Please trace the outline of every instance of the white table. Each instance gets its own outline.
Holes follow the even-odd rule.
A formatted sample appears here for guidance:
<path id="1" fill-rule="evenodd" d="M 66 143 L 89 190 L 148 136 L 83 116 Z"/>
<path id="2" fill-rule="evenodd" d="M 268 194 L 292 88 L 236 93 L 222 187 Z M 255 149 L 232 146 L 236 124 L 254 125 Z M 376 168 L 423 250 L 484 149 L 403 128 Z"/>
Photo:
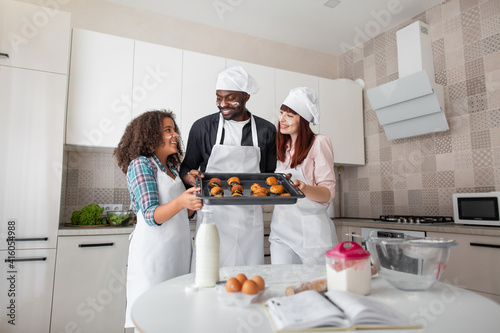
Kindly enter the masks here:
<path id="1" fill-rule="evenodd" d="M 184 333 L 195 332 L 209 333 L 244 332 L 272 333 L 273 331 L 262 302 L 274 296 L 284 296 L 285 288 L 290 285 L 325 277 L 326 271 L 324 266 L 288 265 L 264 265 L 258 266 L 231 267 L 221 268 L 220 275 L 221 281 L 243 272 L 249 278 L 255 275 L 260 275 L 265 279 L 267 288 L 257 303 L 252 303 L 249 307 L 224 306 L 218 302 L 215 288 L 200 289 L 195 291 L 187 291 L 185 287 L 194 285 L 194 274 L 185 275 L 165 282 L 152 288 L 137 299 L 132 308 L 132 318 L 140 330 L 147 333 L 162 332 L 180 332 Z M 413 324 L 421 324 L 424 328 L 403 331 L 412 333 L 429 332 L 500 332 L 500 305 L 476 293 L 441 282 L 424 292 L 405 292 L 396 289 L 379 277 L 373 277 L 372 282 L 372 291 L 369 296 L 397 310 L 411 319 Z M 393 330 L 370 330 L 370 332 L 396 332 Z"/>

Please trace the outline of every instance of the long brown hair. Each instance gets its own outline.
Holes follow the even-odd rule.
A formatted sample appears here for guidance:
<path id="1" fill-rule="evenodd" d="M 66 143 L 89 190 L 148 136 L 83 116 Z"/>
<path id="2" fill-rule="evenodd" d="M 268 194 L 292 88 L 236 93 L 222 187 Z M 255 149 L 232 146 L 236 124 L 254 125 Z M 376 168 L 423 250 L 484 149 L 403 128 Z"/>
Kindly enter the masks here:
<path id="1" fill-rule="evenodd" d="M 143 113 L 134 119 L 128 124 L 122 137 L 118 145 L 113 154 L 116 157 L 118 165 L 126 175 L 128 168 L 131 161 L 140 156 L 151 157 L 156 149 L 163 144 L 163 119 L 167 117 L 171 118 L 174 124 L 174 130 L 179 136 L 177 146 L 177 153 L 168 156 L 167 161 L 171 163 L 177 168 L 179 168 L 183 155 L 180 133 L 173 112 L 168 110 L 156 110 Z"/>
<path id="2" fill-rule="evenodd" d="M 293 168 L 301 164 L 308 154 L 314 141 L 315 134 L 310 128 L 309 122 L 300 116 L 299 122 L 297 139 L 295 143 L 294 154 L 291 158 L 291 163 L 290 167 Z M 278 121 L 278 129 L 276 133 L 277 159 L 282 162 L 285 162 L 287 146 L 288 142 L 291 146 L 291 136 L 288 134 L 282 134 L 279 129 L 280 125 Z M 281 105 L 280 110 L 296 115 L 297 113 L 286 105 Z"/>

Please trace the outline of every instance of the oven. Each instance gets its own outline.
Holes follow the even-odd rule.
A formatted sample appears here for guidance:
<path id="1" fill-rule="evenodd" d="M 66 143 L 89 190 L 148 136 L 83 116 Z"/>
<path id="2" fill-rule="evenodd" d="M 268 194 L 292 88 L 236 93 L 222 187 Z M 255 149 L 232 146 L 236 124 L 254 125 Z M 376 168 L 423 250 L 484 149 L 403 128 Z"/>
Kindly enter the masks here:
<path id="1" fill-rule="evenodd" d="M 426 238 L 426 232 L 424 231 L 387 229 L 371 228 L 361 228 L 362 244 L 366 250 L 366 245 L 363 240 L 368 238 L 371 235 L 380 238 L 389 238 L 387 239 L 402 238 L 412 237 L 419 238 Z M 422 268 L 422 260 L 408 257 L 405 255 L 400 253 L 399 256 L 402 256 L 401 261 L 403 263 L 399 269 L 400 270 L 407 273 L 419 274 L 419 273 Z M 381 267 L 388 267 L 392 265 L 384 260 L 384 255 L 378 255 Z M 378 251 L 391 251 L 391 249 L 382 249 L 377 244 L 376 249 Z"/>

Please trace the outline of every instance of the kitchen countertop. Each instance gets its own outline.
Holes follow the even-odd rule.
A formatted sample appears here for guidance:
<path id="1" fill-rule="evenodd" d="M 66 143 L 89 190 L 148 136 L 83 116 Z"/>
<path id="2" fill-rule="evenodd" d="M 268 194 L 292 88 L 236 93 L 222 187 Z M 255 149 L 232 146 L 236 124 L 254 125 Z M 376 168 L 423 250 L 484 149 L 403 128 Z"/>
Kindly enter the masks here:
<path id="1" fill-rule="evenodd" d="M 104 235 L 112 235 L 129 234 L 135 229 L 135 225 L 128 226 L 122 227 L 118 226 L 118 227 L 114 226 L 104 227 L 72 227 L 61 225 L 59 227 L 58 236 L 81 236 Z"/>
<path id="2" fill-rule="evenodd" d="M 415 224 L 376 221 L 368 218 L 366 219 L 355 219 L 344 218 L 340 219 L 332 219 L 336 227 L 344 226 L 357 227 L 379 228 L 388 229 L 410 230 L 435 232 L 442 233 L 449 233 L 473 235 L 496 236 L 500 237 L 500 227 L 492 226 L 463 225 L 452 223 L 437 223 Z"/>
<path id="3" fill-rule="evenodd" d="M 261 302 L 275 296 L 283 296 L 286 286 L 327 276 L 325 266 L 289 265 L 262 265 L 259 266 L 225 267 L 220 269 L 220 278 L 223 280 L 242 272 L 248 276 L 261 275 L 266 281 L 266 290 L 257 303 L 251 304 L 247 307 L 225 306 L 218 301 L 215 288 L 202 288 L 197 291 L 185 288 L 194 284 L 195 274 L 184 275 L 164 282 L 150 289 L 140 296 L 132 306 L 132 318 L 143 333 L 165 332 L 165 327 L 174 332 L 249 332 L 270 333 L 274 332 Z M 452 332 L 496 332 L 500 324 L 500 306 L 492 301 L 471 291 L 440 282 L 425 292 L 406 292 L 398 290 L 379 277 L 373 277 L 372 282 L 372 290 L 369 297 L 381 302 L 407 316 L 413 324 L 422 324 L 424 329 L 404 330 L 411 333 Z M 370 332 L 393 332 L 396 330 L 370 330 Z M 174 313 L 178 315 L 167 315 Z"/>

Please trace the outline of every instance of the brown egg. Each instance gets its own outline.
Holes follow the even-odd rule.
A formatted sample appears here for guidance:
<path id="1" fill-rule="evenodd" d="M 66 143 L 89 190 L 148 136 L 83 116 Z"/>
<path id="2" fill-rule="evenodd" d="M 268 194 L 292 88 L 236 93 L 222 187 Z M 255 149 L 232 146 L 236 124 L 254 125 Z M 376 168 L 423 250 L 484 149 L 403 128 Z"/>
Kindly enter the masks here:
<path id="1" fill-rule="evenodd" d="M 243 285 L 243 284 L 247 279 L 246 275 L 242 273 L 238 274 L 236 277 L 236 279 L 240 281 L 239 282 Z"/>
<path id="2" fill-rule="evenodd" d="M 241 290 L 241 283 L 238 279 L 234 278 L 231 278 L 227 280 L 226 285 L 226 291 L 229 292 L 240 292 Z"/>
<path id="3" fill-rule="evenodd" d="M 256 282 L 257 286 L 258 286 L 259 290 L 264 290 L 265 288 L 265 283 L 264 279 L 260 276 L 257 275 L 257 276 L 252 277 L 252 281 Z"/>
<path id="4" fill-rule="evenodd" d="M 254 295 L 258 293 L 259 292 L 259 288 L 256 282 L 252 280 L 247 280 L 243 283 L 242 288 L 242 292 L 245 294 Z"/>

